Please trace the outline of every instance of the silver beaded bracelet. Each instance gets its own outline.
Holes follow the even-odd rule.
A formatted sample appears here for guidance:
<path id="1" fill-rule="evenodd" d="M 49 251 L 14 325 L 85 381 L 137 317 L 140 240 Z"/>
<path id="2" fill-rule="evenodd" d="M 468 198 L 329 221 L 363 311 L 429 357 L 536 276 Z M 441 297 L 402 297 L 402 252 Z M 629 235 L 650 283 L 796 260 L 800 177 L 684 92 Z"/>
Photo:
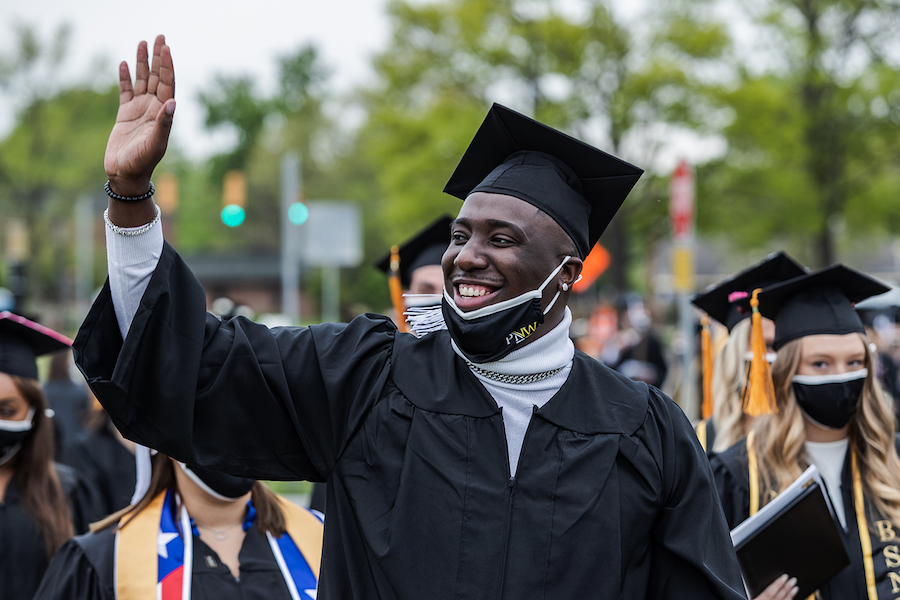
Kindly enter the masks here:
<path id="1" fill-rule="evenodd" d="M 116 234 L 131 237 L 143 234 L 147 232 L 161 220 L 161 211 L 158 205 L 156 208 L 156 214 L 153 220 L 142 226 L 135 228 L 126 228 L 115 225 L 110 219 L 108 215 L 108 208 L 104 210 L 103 216 L 107 228 Z"/>

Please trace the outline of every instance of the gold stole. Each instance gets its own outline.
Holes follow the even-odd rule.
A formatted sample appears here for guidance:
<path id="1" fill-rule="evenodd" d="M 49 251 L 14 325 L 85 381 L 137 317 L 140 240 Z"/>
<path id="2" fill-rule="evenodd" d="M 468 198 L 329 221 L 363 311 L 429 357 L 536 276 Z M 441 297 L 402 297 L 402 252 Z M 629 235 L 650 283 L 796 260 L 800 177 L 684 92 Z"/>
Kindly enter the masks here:
<path id="1" fill-rule="evenodd" d="M 869 600 L 878 600 L 874 572 L 873 553 L 870 535 L 865 512 L 865 505 L 861 480 L 858 468 L 856 449 L 851 447 L 851 464 L 854 504 L 863 559 L 867 594 Z M 748 466 L 750 482 L 750 517 L 758 511 L 760 499 L 759 490 L 759 479 L 757 459 L 753 443 L 753 431 L 747 435 L 746 445 L 748 454 Z M 812 594 L 807 600 L 815 598 L 816 594 Z"/>
<path id="2" fill-rule="evenodd" d="M 159 533 L 159 527 L 166 491 L 162 491 L 145 509 L 131 517 L 116 533 L 115 562 L 115 587 L 117 600 L 156 600 L 158 566 L 157 541 Z"/>
<path id="3" fill-rule="evenodd" d="M 707 451 L 707 420 L 705 419 L 700 421 L 697 425 L 696 434 L 701 445 L 704 451 Z"/>
<path id="4" fill-rule="evenodd" d="M 158 558 L 157 547 L 160 520 L 166 492 L 160 494 L 143 510 L 129 519 L 116 533 L 115 564 L 115 587 L 117 600 L 156 600 Z M 310 512 L 277 495 L 277 499 L 285 520 L 285 528 L 318 580 L 320 571 L 324 528 L 322 523 Z"/>

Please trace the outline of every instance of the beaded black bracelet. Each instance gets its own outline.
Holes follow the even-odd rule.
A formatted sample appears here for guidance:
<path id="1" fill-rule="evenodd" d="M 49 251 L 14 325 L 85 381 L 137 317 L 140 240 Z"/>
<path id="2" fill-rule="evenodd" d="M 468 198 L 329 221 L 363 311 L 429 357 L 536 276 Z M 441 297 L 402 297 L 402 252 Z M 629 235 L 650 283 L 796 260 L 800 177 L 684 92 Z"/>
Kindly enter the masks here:
<path id="1" fill-rule="evenodd" d="M 139 196 L 131 197 L 119 195 L 112 191 L 110 186 L 110 182 L 108 179 L 104 186 L 104 189 L 108 196 L 116 200 L 124 202 L 138 202 L 152 197 L 155 193 L 155 187 L 151 181 L 149 191 Z"/>

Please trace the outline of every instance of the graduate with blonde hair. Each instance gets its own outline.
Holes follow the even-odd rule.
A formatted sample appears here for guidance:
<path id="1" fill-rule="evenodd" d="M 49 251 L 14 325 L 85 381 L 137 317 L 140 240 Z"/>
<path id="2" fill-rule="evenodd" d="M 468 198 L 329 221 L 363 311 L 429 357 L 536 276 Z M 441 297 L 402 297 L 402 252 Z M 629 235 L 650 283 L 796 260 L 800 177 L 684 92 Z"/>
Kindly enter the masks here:
<path id="1" fill-rule="evenodd" d="M 765 415 L 758 417 L 748 437 L 711 459 L 728 524 L 732 528 L 756 512 L 801 475 L 805 468 L 815 464 L 824 480 L 851 563 L 818 590 L 820 599 L 867 600 L 895 598 L 900 564 L 895 558 L 900 522 L 900 468 L 891 407 L 876 382 L 871 355 L 862 324 L 852 304 L 888 289 L 880 283 L 851 269 L 838 265 L 764 289 L 758 296 L 760 315 L 774 320 L 776 357 L 770 381 L 751 372 L 752 401 L 773 402 Z M 796 582 L 788 572 L 765 591 L 759 598 L 792 598 L 796 593 Z M 808 549 L 814 557 L 817 548 Z"/>

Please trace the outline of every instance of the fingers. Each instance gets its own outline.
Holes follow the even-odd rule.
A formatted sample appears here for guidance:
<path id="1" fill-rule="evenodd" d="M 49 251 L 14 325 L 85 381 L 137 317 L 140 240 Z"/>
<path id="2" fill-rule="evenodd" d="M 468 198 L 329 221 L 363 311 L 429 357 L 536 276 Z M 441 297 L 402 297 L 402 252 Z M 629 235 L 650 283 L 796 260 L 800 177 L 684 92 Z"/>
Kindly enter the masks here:
<path id="1" fill-rule="evenodd" d="M 176 105 L 176 101 L 172 98 L 161 107 L 156 117 L 156 126 L 153 133 L 153 138 L 152 147 L 159 149 L 164 153 L 167 145 L 173 122 Z"/>
<path id="2" fill-rule="evenodd" d="M 172 58 L 170 49 L 167 45 L 163 45 L 161 49 L 160 63 L 158 85 L 156 92 L 157 98 L 164 103 L 168 100 L 174 98 L 175 92 L 175 78 Z"/>
<path id="3" fill-rule="evenodd" d="M 789 579 L 787 574 L 784 574 L 766 588 L 763 593 L 756 597 L 754 600 L 789 600 L 795 597 L 799 590 L 796 584 L 798 579 L 794 578 Z"/>
<path id="4" fill-rule="evenodd" d="M 147 89 L 148 93 L 156 95 L 159 81 L 161 50 L 165 43 L 165 37 L 162 35 L 158 35 L 155 40 L 150 72 Z"/>
<path id="5" fill-rule="evenodd" d="M 134 93 L 128 65 L 126 61 L 122 61 L 119 66 L 119 77 L 120 99 L 120 104 L 124 104 L 132 100 Z"/>
<path id="6" fill-rule="evenodd" d="M 139 43 L 137 54 L 136 71 L 134 86 L 134 95 L 140 95 L 146 93 L 148 88 L 148 83 L 150 74 L 150 70 L 148 60 L 148 50 L 146 40 Z"/>

